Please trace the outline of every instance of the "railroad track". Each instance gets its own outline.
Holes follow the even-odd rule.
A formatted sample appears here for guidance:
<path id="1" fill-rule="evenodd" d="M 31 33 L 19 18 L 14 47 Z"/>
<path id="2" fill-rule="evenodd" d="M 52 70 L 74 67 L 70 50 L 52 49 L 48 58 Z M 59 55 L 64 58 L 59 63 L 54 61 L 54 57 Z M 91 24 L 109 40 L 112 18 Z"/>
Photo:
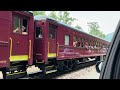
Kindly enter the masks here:
<path id="1" fill-rule="evenodd" d="M 86 67 L 91 66 L 95 64 L 96 64 L 97 60 L 92 60 L 94 61 L 84 62 L 80 63 L 77 67 L 71 70 L 67 70 L 62 72 L 57 72 L 45 75 L 42 74 L 42 72 L 35 73 L 33 74 L 28 74 L 30 75 L 24 78 L 20 78 L 23 79 L 55 79 L 55 78 L 64 74 L 70 73 L 71 72 L 76 71 L 80 69 L 82 69 Z"/>

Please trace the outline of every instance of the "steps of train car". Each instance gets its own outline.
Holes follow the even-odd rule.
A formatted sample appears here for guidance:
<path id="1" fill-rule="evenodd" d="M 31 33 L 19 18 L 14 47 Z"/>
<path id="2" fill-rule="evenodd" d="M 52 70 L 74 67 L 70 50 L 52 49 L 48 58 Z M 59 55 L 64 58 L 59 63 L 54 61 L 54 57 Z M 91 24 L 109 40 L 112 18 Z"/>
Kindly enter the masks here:
<path id="1" fill-rule="evenodd" d="M 45 74 L 47 74 L 57 72 L 57 70 L 55 66 L 53 65 L 49 65 L 45 66 Z"/>
<path id="2" fill-rule="evenodd" d="M 6 74 L 6 79 L 16 79 L 21 78 L 27 76 L 27 72 L 25 71 L 23 72 L 18 72 L 10 73 Z"/>
<path id="3" fill-rule="evenodd" d="M 11 66 L 10 68 L 5 71 L 7 71 L 6 74 L 6 79 L 16 79 L 21 78 L 27 76 L 27 72 L 25 68 L 26 67 L 20 66 Z"/>

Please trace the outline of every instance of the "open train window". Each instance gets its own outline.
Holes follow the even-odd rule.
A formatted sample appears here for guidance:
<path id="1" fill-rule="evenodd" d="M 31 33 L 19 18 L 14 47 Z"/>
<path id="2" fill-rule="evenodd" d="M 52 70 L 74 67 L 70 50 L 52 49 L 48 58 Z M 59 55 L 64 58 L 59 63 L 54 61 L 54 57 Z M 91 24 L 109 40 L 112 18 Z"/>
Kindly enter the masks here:
<path id="1" fill-rule="evenodd" d="M 28 20 L 24 19 L 20 17 L 14 16 L 13 21 L 13 32 L 15 33 L 22 34 L 26 35 L 28 31 Z"/>
<path id="2" fill-rule="evenodd" d="M 49 38 L 54 39 L 55 39 L 56 35 L 56 32 L 57 26 L 52 24 L 49 24 Z"/>
<path id="3" fill-rule="evenodd" d="M 43 38 L 42 32 L 42 28 L 40 27 L 36 27 L 36 38 Z"/>
<path id="4" fill-rule="evenodd" d="M 84 44 L 85 40 L 83 37 L 81 40 L 81 47 L 84 47 L 85 42 Z"/>
<path id="5" fill-rule="evenodd" d="M 22 27 L 21 25 L 22 30 L 22 34 L 27 34 L 28 30 L 28 20 L 24 19 L 20 19 L 22 20 Z"/>
<path id="6" fill-rule="evenodd" d="M 65 45 L 69 45 L 70 37 L 70 35 L 65 35 Z"/>
<path id="7" fill-rule="evenodd" d="M 74 35 L 73 37 L 73 46 L 76 47 L 77 45 L 77 39 Z"/>
<path id="8" fill-rule="evenodd" d="M 13 32 L 16 33 L 21 34 L 21 30 L 20 25 L 21 27 L 20 23 L 21 25 L 20 20 L 20 18 L 15 16 L 14 15 L 14 19 L 13 22 L 14 20 L 13 25 L 14 25 L 13 30 L 14 28 Z"/>
<path id="9" fill-rule="evenodd" d="M 77 47 L 82 47 L 80 46 L 81 40 L 81 38 L 79 36 L 77 39 L 78 45 L 77 43 Z"/>

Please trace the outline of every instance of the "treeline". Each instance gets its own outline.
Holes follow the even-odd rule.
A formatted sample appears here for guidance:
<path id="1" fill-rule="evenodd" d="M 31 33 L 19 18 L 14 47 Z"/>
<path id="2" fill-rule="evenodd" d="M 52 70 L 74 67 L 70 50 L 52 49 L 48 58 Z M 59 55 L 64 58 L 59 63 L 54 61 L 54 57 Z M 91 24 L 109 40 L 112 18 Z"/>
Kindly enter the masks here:
<path id="1" fill-rule="evenodd" d="M 33 11 L 34 16 L 37 15 L 39 15 L 48 16 L 55 19 L 55 20 L 60 21 L 71 26 L 73 22 L 77 20 L 76 18 L 71 17 L 69 12 L 67 11 L 49 11 L 51 12 L 47 15 L 46 12 L 47 11 Z M 88 22 L 87 24 L 89 28 L 88 32 L 89 34 L 97 36 L 104 39 L 106 36 L 100 29 L 100 27 L 98 23 L 99 22 Z M 79 29 L 80 31 L 84 31 L 80 25 L 76 25 L 75 28 Z"/>

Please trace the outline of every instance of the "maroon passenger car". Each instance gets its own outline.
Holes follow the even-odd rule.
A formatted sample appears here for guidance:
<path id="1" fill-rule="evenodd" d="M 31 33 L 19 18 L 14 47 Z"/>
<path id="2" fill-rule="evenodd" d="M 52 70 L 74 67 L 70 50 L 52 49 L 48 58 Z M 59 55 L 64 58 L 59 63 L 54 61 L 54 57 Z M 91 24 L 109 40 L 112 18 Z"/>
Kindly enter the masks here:
<path id="1" fill-rule="evenodd" d="M 33 39 L 34 27 L 34 23 L 33 14 L 29 13 L 30 12 L 20 11 L 0 11 L 0 68 L 3 72 L 3 77 L 6 78 L 6 72 L 10 72 L 7 75 L 8 79 L 10 77 L 12 77 L 12 75 L 16 75 L 16 78 L 20 76 L 18 75 L 22 75 L 22 76 L 26 74 L 26 69 L 27 65 L 32 65 L 33 61 Z M 15 71 L 17 72 L 14 72 Z"/>
<path id="2" fill-rule="evenodd" d="M 74 28 L 50 18 L 47 17 L 35 16 L 35 21 L 32 13 L 25 11 L 0 11 L 0 62 L 0 68 L 3 73 L 3 77 L 6 78 L 18 78 L 23 77 L 27 75 L 27 67 L 31 65 L 34 65 L 38 67 L 42 70 L 44 74 L 52 73 L 53 72 L 67 70 L 75 68 L 79 63 L 89 62 L 91 58 L 95 58 L 98 60 L 102 59 L 106 54 L 108 48 L 109 42 L 99 38 L 80 31 L 78 29 Z"/>
<path id="3" fill-rule="evenodd" d="M 99 59 L 104 56 L 105 56 L 108 48 L 109 42 L 106 41 L 97 37 L 90 35 L 86 33 L 82 32 L 75 28 L 73 28 L 63 23 L 57 21 L 51 18 L 47 17 L 39 16 L 40 15 L 36 16 L 35 17 L 35 33 L 34 52 L 34 63 L 36 64 L 46 72 L 47 68 L 50 67 L 54 67 L 54 68 L 52 72 L 56 71 L 56 69 L 58 70 L 62 70 L 66 68 L 66 67 L 71 69 L 76 63 L 81 62 L 89 61 L 90 58 L 99 58 Z"/>

